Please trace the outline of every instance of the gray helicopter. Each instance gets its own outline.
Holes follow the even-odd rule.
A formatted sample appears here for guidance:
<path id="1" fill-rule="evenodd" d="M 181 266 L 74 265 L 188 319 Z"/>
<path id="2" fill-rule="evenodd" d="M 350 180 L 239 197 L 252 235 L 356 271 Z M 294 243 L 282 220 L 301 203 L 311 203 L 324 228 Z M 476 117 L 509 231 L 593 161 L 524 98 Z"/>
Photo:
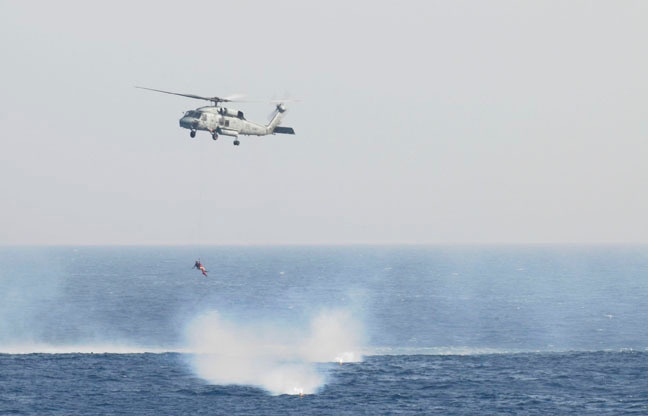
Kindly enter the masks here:
<path id="1" fill-rule="evenodd" d="M 212 102 L 213 106 L 207 106 L 187 111 L 179 121 L 180 126 L 190 130 L 190 137 L 194 138 L 198 130 L 208 131 L 212 136 L 213 140 L 217 140 L 219 135 L 224 135 L 234 137 L 233 145 L 239 146 L 238 135 L 249 135 L 262 136 L 272 134 L 295 134 L 294 128 L 279 126 L 286 111 L 284 103 L 277 103 L 270 122 L 266 126 L 246 120 L 243 112 L 223 107 L 218 104 L 237 101 L 231 98 L 211 97 L 204 97 L 191 94 L 185 94 L 135 86 L 137 88 L 191 98 L 204 100 Z"/>

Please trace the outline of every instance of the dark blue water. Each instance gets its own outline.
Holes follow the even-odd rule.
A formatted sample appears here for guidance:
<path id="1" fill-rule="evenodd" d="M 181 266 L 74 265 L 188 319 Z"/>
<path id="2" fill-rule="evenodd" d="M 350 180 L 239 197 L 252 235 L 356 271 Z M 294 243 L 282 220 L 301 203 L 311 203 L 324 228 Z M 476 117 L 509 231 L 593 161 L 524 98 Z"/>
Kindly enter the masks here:
<path id="1" fill-rule="evenodd" d="M 318 394 L 302 396 L 286 395 L 272 396 L 255 387 L 210 385 L 188 373 L 179 354 L 65 354 L 1 355 L 0 406 L 3 414 L 132 414 L 145 415 L 178 414 L 437 414 L 443 415 L 508 414 L 645 414 L 648 410 L 648 358 L 645 352 L 565 353 L 502 354 L 469 356 L 416 355 L 412 356 L 371 356 L 361 363 L 346 364 L 333 369 L 330 382 Z"/>
<path id="2" fill-rule="evenodd" d="M 648 414 L 648 330 L 648 247 L 642 246 L 529 246 L 521 247 L 324 247 L 0 248 L 0 414 L 544 414 Z M 199 255 L 210 272 L 207 279 L 190 267 Z"/>

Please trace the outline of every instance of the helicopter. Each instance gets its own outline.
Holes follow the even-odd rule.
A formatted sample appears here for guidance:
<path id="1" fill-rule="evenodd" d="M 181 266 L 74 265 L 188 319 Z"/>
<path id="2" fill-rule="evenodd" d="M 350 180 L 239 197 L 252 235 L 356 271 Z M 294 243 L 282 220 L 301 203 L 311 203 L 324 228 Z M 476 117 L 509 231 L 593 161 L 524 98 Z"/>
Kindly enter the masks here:
<path id="1" fill-rule="evenodd" d="M 190 137 L 194 138 L 199 129 L 210 133 L 213 140 L 217 140 L 219 135 L 224 135 L 234 137 L 233 145 L 240 146 L 239 135 L 249 135 L 262 136 L 272 134 L 295 134 L 294 128 L 279 126 L 284 114 L 287 110 L 283 102 L 276 103 L 276 108 L 272 114 L 270 124 L 264 125 L 247 120 L 242 111 L 232 109 L 220 106 L 221 103 L 234 102 L 234 98 L 208 97 L 172 92 L 137 86 L 136 88 L 213 102 L 212 106 L 206 106 L 187 111 L 179 121 L 180 126 L 190 130 Z"/>

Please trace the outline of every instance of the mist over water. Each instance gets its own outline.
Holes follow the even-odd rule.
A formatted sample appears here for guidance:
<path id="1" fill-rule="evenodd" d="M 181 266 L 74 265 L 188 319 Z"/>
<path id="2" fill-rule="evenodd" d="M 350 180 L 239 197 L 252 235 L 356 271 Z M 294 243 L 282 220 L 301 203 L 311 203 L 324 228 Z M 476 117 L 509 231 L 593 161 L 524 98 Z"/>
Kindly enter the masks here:
<path id="1" fill-rule="evenodd" d="M 326 383 L 326 373 L 321 363 L 361 361 L 361 326 L 347 310 L 324 310 L 312 319 L 310 327 L 306 330 L 297 330 L 275 322 L 253 323 L 237 323 L 225 320 L 217 311 L 210 311 L 200 315 L 189 324 L 187 330 L 188 348 L 192 353 L 190 360 L 191 366 L 198 376 L 213 384 L 242 384 L 259 386 L 274 394 L 314 394 Z"/>

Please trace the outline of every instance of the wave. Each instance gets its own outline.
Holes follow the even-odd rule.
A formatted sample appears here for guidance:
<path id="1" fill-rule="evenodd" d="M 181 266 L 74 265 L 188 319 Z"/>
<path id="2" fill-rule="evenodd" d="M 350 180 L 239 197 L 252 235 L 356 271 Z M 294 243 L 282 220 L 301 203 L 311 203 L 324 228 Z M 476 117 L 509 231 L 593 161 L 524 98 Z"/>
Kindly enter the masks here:
<path id="1" fill-rule="evenodd" d="M 445 346 L 443 347 L 373 347 L 367 349 L 363 352 L 365 356 L 406 355 L 453 355 L 468 356 L 479 355 L 502 354 L 509 354 L 535 352 L 542 352 L 538 350 L 506 349 L 459 346 Z"/>
<path id="2" fill-rule="evenodd" d="M 509 349 L 489 348 L 454 346 L 446 347 L 375 347 L 367 349 L 363 351 L 363 356 L 396 356 L 419 355 L 442 356 L 470 356 L 493 355 L 531 354 L 574 353 L 618 352 L 648 352 L 648 347 L 641 349 L 633 348 L 629 347 L 625 348 L 607 349 L 575 349 L 571 348 L 559 349 L 555 348 L 543 349 Z"/>
<path id="3" fill-rule="evenodd" d="M 61 345 L 39 344 L 19 344 L 21 345 L 0 346 L 0 354 L 24 355 L 29 354 L 145 354 L 150 353 L 154 354 L 175 353 L 191 353 L 191 351 L 181 349 L 177 349 L 157 347 L 148 347 L 114 344 L 99 344 L 77 345 Z"/>
<path id="4" fill-rule="evenodd" d="M 487 348 L 460 346 L 432 347 L 377 347 L 366 347 L 359 352 L 358 356 L 350 356 L 342 355 L 331 362 L 342 363 L 357 362 L 359 357 L 386 356 L 426 355 L 435 356 L 470 356 L 506 354 L 531 354 L 579 352 L 587 353 L 600 352 L 648 352 L 648 348 L 586 349 L 509 349 Z M 0 346 L 0 354 L 20 355 L 35 354 L 173 354 L 200 355 L 205 353 L 199 349 L 181 348 L 150 347 L 118 344 L 57 345 L 41 344 L 27 344 L 4 346 Z M 269 345 L 268 349 L 275 349 Z"/>

